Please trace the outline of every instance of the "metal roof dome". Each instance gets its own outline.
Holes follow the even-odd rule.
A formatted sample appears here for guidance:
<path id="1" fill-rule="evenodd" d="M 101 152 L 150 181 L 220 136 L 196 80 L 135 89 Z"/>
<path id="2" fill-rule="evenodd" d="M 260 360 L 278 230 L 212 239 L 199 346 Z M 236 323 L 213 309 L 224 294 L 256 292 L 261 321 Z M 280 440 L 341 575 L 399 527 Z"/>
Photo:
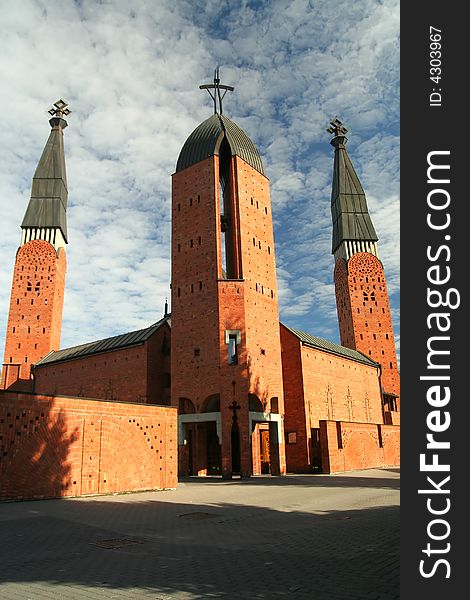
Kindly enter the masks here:
<path id="1" fill-rule="evenodd" d="M 183 146 L 177 161 L 176 172 L 181 171 L 213 155 L 218 155 L 221 142 L 225 137 L 230 147 L 232 155 L 237 155 L 259 172 L 264 175 L 263 165 L 257 149 L 254 144 L 240 127 L 224 115 L 216 113 L 199 125 L 189 136 Z"/>

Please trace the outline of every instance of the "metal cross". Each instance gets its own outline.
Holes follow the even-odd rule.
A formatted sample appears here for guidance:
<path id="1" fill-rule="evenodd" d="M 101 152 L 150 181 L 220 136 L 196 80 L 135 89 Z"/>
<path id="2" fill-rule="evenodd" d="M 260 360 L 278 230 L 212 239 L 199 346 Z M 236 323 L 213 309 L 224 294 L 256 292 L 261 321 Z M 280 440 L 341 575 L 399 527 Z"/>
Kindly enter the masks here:
<path id="1" fill-rule="evenodd" d="M 327 130 L 330 134 L 334 134 L 336 136 L 344 136 L 347 132 L 348 131 L 341 121 L 336 117 L 335 118 L 335 119 L 330 122 L 330 126 Z"/>
<path id="2" fill-rule="evenodd" d="M 199 86 L 199 89 L 206 89 L 210 95 L 213 101 L 214 105 L 214 114 L 217 114 L 217 100 L 219 104 L 220 115 L 222 115 L 222 101 L 227 91 L 233 91 L 235 87 L 220 84 L 219 67 L 216 67 L 214 74 L 214 79 L 213 84 L 204 84 Z M 222 95 L 220 90 L 224 90 Z M 214 92 L 211 91 L 213 88 Z"/>
<path id="3" fill-rule="evenodd" d="M 59 99 L 48 111 L 51 116 L 55 116 L 60 118 L 63 116 L 68 116 L 71 112 L 72 111 L 68 108 L 68 104 L 64 101 L 65 100 Z"/>

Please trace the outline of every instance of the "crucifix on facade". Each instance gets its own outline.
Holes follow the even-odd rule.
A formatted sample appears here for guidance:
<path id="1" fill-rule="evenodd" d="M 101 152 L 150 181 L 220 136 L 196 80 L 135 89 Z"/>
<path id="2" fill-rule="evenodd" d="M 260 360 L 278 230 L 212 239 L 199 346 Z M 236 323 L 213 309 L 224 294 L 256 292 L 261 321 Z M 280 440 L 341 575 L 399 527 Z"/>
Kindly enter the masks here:
<path id="1" fill-rule="evenodd" d="M 237 423 L 237 410 L 239 410 L 242 408 L 241 407 L 235 400 L 229 405 L 229 409 L 232 410 L 233 414 L 232 420 L 234 424 Z"/>

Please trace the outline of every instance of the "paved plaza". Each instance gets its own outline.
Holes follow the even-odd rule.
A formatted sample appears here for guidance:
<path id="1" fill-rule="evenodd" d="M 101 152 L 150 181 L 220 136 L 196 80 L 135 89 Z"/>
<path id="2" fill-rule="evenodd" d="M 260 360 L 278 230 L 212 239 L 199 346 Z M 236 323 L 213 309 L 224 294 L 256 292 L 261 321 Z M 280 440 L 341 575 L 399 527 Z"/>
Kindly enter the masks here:
<path id="1" fill-rule="evenodd" d="M 177 490 L 70 499 L 0 504 L 0 596 L 1 600 L 118 599 L 191 600 L 214 599 L 235 600 L 390 600 L 399 598 L 399 470 L 389 469 L 358 471 L 337 475 L 291 475 L 282 478 L 260 477 L 229 481 L 213 478 L 182 480 Z"/>

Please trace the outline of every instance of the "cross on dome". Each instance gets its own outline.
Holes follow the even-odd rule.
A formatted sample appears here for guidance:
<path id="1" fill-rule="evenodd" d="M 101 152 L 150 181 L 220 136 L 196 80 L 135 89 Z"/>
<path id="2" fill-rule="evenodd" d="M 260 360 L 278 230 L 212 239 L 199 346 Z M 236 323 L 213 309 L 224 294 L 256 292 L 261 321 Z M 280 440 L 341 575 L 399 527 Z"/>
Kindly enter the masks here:
<path id="1" fill-rule="evenodd" d="M 199 89 L 206 89 L 210 95 L 213 101 L 214 105 L 214 114 L 218 114 L 217 107 L 217 101 L 219 105 L 219 114 L 222 115 L 222 101 L 227 91 L 233 91 L 234 87 L 221 84 L 220 85 L 219 67 L 215 68 L 213 84 L 204 84 L 199 86 Z M 220 90 L 224 90 L 222 95 Z M 214 92 L 210 91 L 214 89 Z"/>

